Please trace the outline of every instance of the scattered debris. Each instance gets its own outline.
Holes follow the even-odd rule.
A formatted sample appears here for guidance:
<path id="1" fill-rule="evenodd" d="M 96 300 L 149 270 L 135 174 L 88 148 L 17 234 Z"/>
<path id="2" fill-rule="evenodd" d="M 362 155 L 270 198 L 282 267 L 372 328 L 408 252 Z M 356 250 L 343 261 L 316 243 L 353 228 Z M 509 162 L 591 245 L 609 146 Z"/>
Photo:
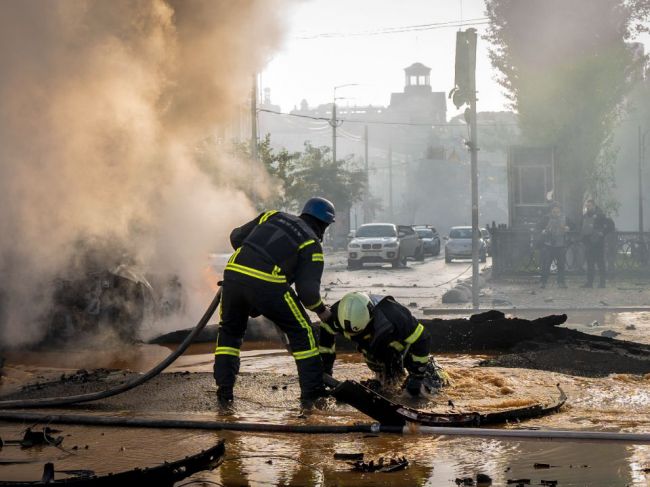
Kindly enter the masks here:
<path id="1" fill-rule="evenodd" d="M 533 468 L 536 469 L 548 469 L 554 466 L 551 465 L 546 463 L 534 463 Z"/>
<path id="2" fill-rule="evenodd" d="M 456 485 L 473 486 L 474 482 L 473 478 L 469 477 L 464 477 L 466 478 L 456 478 L 455 481 Z"/>
<path id="3" fill-rule="evenodd" d="M 61 444 L 64 438 L 61 436 L 53 437 L 52 434 L 60 432 L 45 426 L 42 431 L 34 431 L 30 428 L 26 428 L 23 438 L 20 442 L 21 447 L 25 449 L 35 446 L 49 445 L 53 446 L 57 446 Z"/>
<path id="4" fill-rule="evenodd" d="M 60 485 L 86 487 L 116 485 L 152 485 L 170 487 L 179 481 L 201 471 L 214 469 L 222 463 L 225 452 L 224 441 L 220 440 L 215 446 L 195 454 L 173 462 L 168 462 L 149 468 L 137 468 L 121 472 L 98 476 L 88 470 L 56 471 L 53 463 L 45 463 L 43 475 L 40 481 L 31 481 L 21 482 L 0 480 L 0 487 L 56 486 Z M 75 475 L 75 477 L 56 480 L 55 476 L 56 472 Z"/>
<path id="5" fill-rule="evenodd" d="M 605 330 L 601 332 L 601 336 L 609 338 L 614 338 L 619 335 L 620 335 L 620 333 L 613 330 Z"/>
<path id="6" fill-rule="evenodd" d="M 592 327 L 596 327 L 601 325 L 600 324 L 599 321 L 595 320 L 588 326 Z"/>
<path id="7" fill-rule="evenodd" d="M 483 486 L 483 487 L 492 485 L 492 478 L 485 474 L 479 473 L 476 477 L 476 482 L 477 486 Z"/>
<path id="8" fill-rule="evenodd" d="M 525 478 L 521 478 L 523 479 L 508 479 L 507 482 L 508 485 L 516 484 L 517 486 L 530 485 L 531 483 L 531 479 Z"/>
<path id="9" fill-rule="evenodd" d="M 376 463 L 373 459 L 369 462 L 365 462 L 361 460 L 353 463 L 348 463 L 353 467 L 352 471 L 369 472 L 377 472 L 384 473 L 398 471 L 408 468 L 409 462 L 406 457 L 388 458 L 380 457 Z"/>
<path id="10" fill-rule="evenodd" d="M 540 480 L 540 485 L 545 486 L 553 487 L 557 486 L 558 482 L 557 480 Z"/>
<path id="11" fill-rule="evenodd" d="M 361 453 L 353 453 L 335 452 L 333 456 L 335 460 L 363 460 L 364 456 L 364 453 L 360 452 Z"/>
<path id="12" fill-rule="evenodd" d="M 408 306 L 412 308 L 416 308 L 418 306 L 417 302 L 410 302 Z"/>
<path id="13" fill-rule="evenodd" d="M 630 324 L 625 327 L 625 330 L 635 330 L 637 329 L 635 325 L 634 324 Z"/>
<path id="14" fill-rule="evenodd" d="M 444 293 L 442 297 L 442 303 L 447 304 L 460 304 L 469 302 L 471 298 L 471 293 L 468 294 L 465 289 L 456 288 L 452 288 Z"/>

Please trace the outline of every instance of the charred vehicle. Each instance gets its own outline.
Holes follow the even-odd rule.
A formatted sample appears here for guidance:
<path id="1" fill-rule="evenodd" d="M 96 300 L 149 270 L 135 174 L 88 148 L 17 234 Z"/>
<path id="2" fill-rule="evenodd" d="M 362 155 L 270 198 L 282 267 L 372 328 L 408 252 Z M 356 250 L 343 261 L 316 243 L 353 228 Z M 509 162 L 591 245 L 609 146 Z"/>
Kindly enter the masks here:
<path id="1" fill-rule="evenodd" d="M 178 276 L 146 273 L 141 270 L 132 256 L 125 247 L 112 241 L 92 241 L 78 242 L 68 265 L 50 284 L 39 291 L 39 295 L 49 297 L 49 304 L 43 312 L 41 319 L 45 333 L 42 343 L 49 345 L 81 339 L 106 332 L 111 333 L 122 341 L 132 342 L 138 339 L 139 333 L 159 319 L 183 310 L 185 300 L 183 288 Z"/>

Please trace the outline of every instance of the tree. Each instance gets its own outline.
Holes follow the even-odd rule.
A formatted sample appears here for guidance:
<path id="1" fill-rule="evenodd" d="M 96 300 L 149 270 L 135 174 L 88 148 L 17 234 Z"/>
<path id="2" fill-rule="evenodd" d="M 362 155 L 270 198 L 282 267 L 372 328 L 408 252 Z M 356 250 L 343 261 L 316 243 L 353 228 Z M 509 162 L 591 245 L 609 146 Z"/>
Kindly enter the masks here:
<path id="1" fill-rule="evenodd" d="M 270 135 L 267 134 L 264 139 L 258 142 L 258 158 L 277 186 L 270 197 L 260 202 L 260 206 L 267 208 L 271 207 L 295 212 L 300 210 L 302 204 L 312 196 L 322 196 L 330 199 L 341 212 L 349 211 L 353 203 L 360 201 L 364 193 L 366 177 L 365 172 L 357 168 L 348 169 L 352 164 L 346 160 L 332 161 L 330 148 L 326 147 L 315 147 L 306 142 L 304 152 L 289 152 L 285 149 L 273 150 Z M 250 143 L 244 142 L 235 144 L 234 155 L 243 160 L 250 159 Z"/>
<path id="2" fill-rule="evenodd" d="M 314 147 L 307 141 L 304 152 L 300 154 L 294 172 L 290 175 L 293 179 L 292 183 L 287 189 L 287 195 L 297 206 L 312 196 L 322 196 L 331 200 L 340 211 L 349 211 L 353 203 L 361 200 L 366 188 L 366 175 L 363 170 L 354 168 L 348 169 L 351 161 L 345 160 L 332 160 L 330 147 Z"/>
<path id="3" fill-rule="evenodd" d="M 492 44 L 490 55 L 493 66 L 501 73 L 500 82 L 518 115 L 523 138 L 529 145 L 550 145 L 556 147 L 559 164 L 559 179 L 565 186 L 561 188 L 567 213 L 575 218 L 580 210 L 585 193 L 603 199 L 608 197 L 603 179 L 609 177 L 612 154 L 611 136 L 623 101 L 633 82 L 632 73 L 644 59 L 636 57 L 628 41 L 644 28 L 639 24 L 650 14 L 650 0 L 485 0 L 490 26 L 485 38 Z"/>

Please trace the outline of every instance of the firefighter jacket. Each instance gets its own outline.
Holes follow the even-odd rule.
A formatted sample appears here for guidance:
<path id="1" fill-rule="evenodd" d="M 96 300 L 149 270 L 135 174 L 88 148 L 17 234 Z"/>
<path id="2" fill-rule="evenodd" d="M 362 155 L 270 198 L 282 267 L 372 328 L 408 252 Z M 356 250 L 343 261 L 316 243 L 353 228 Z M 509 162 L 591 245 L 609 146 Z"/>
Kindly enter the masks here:
<path id="1" fill-rule="evenodd" d="M 299 299 L 307 309 L 319 313 L 326 310 L 320 295 L 320 283 L 324 266 L 323 251 L 319 240 L 313 229 L 300 217 L 277 211 L 267 211 L 244 225 L 233 230 L 229 238 L 235 251 L 227 263 L 224 274 L 224 278 L 248 282 L 252 278 L 267 283 L 291 285 L 295 283 L 295 288 Z"/>
<path id="2" fill-rule="evenodd" d="M 423 376 L 425 367 L 428 360 L 430 345 L 430 335 L 424 328 L 413 316 L 408 309 L 398 303 L 390 296 L 380 296 L 370 295 L 373 304 L 372 319 L 368 327 L 364 332 L 354 335 L 347 333 L 338 319 L 338 302 L 333 305 L 331 309 L 333 316 L 329 323 L 321 323 L 319 344 L 319 348 L 325 371 L 331 373 L 332 366 L 335 359 L 335 338 L 338 333 L 355 343 L 359 352 L 363 353 L 369 368 L 378 372 L 384 371 L 398 360 L 400 369 L 404 365 L 411 375 L 417 377 Z"/>

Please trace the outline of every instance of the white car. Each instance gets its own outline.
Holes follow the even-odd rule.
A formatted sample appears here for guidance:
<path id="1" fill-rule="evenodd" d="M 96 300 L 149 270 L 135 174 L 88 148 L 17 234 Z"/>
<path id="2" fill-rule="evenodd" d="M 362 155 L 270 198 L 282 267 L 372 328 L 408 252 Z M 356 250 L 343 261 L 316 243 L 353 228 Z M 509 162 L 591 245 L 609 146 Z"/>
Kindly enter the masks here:
<path id="1" fill-rule="evenodd" d="M 348 243 L 348 269 L 358 269 L 365 263 L 378 263 L 389 262 L 395 267 L 405 266 L 408 257 L 412 257 L 418 260 L 424 260 L 423 242 L 411 226 L 386 223 L 363 224 L 357 231 L 354 238 Z"/>
<path id="2" fill-rule="evenodd" d="M 472 259 L 472 226 L 459 226 L 457 227 L 452 227 L 450 231 L 449 236 L 445 245 L 445 262 L 450 263 L 454 258 L 465 259 Z M 479 256 L 480 262 L 485 263 L 487 259 L 487 246 L 479 231 Z"/>

